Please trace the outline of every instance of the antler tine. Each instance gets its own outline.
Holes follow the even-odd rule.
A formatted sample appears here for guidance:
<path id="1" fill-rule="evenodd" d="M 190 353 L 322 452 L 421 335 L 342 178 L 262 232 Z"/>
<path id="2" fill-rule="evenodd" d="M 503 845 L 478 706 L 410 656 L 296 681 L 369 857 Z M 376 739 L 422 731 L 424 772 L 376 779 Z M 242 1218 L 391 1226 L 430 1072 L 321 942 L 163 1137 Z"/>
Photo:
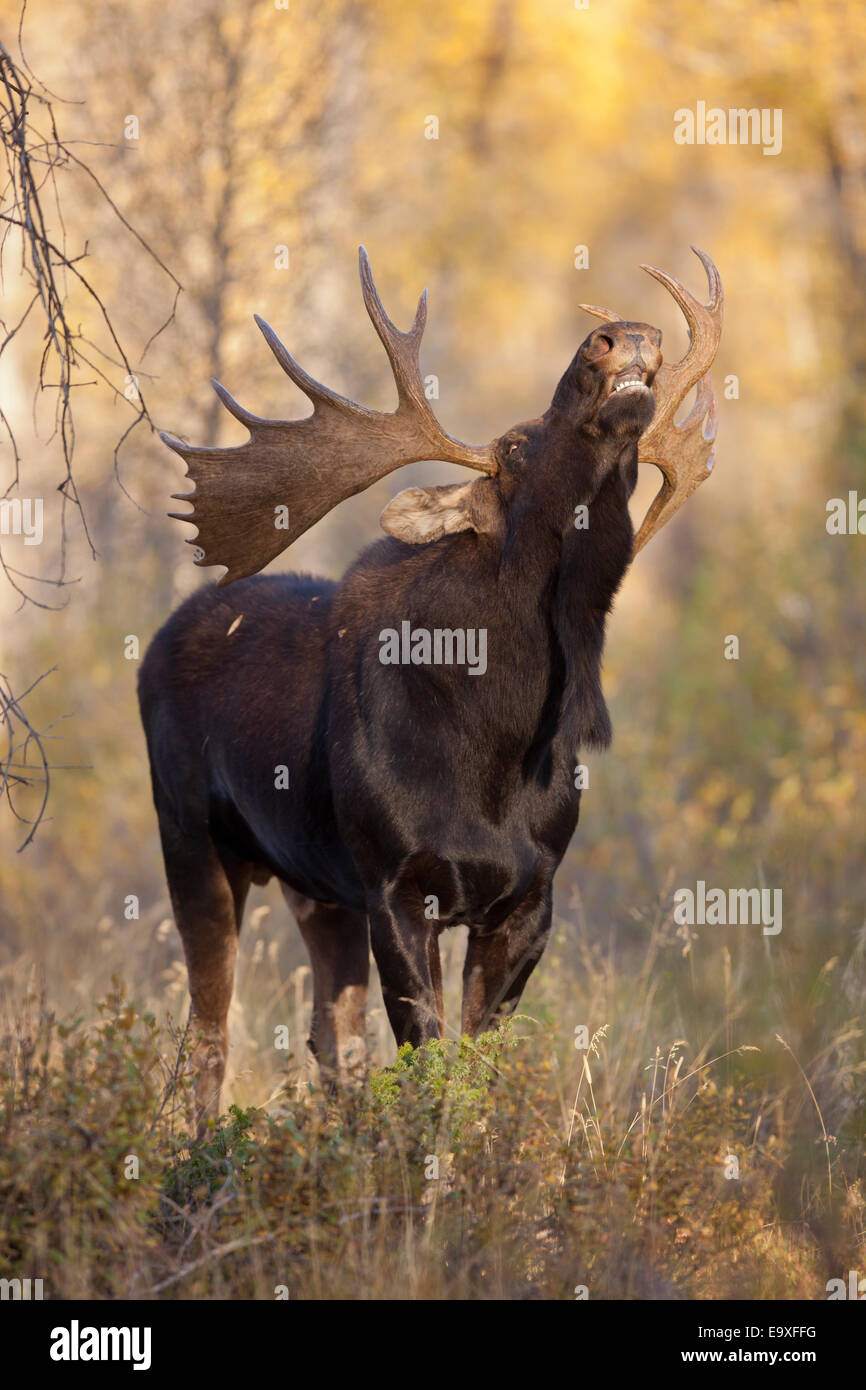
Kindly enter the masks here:
<path id="1" fill-rule="evenodd" d="M 401 404 L 415 403 L 425 414 L 430 413 L 424 395 L 419 362 L 420 344 L 426 324 L 428 291 L 424 290 L 420 296 L 412 326 L 406 333 L 398 329 L 385 311 L 375 284 L 369 258 L 364 246 L 359 248 L 359 266 L 365 307 L 389 358 Z"/>
<path id="2" fill-rule="evenodd" d="M 710 302 L 704 306 L 678 281 L 664 271 L 648 265 L 641 266 L 665 287 L 682 310 L 689 329 L 690 344 L 684 356 L 677 363 L 661 365 L 654 386 L 656 405 L 654 419 L 640 441 L 639 456 L 646 461 L 656 461 L 657 442 L 665 436 L 678 409 L 688 392 L 706 373 L 714 360 L 721 334 L 723 317 L 723 292 L 719 272 L 709 256 L 699 248 L 691 247 L 704 266 L 710 289 Z"/>
<path id="3" fill-rule="evenodd" d="M 637 554 L 647 542 L 679 509 L 711 472 L 715 461 L 714 442 L 717 430 L 717 402 L 708 374 L 699 380 L 696 400 L 686 419 L 680 425 L 671 425 L 663 456 L 661 450 L 652 450 L 652 460 L 663 474 L 662 486 L 648 509 L 634 542 L 633 555 Z"/>
<path id="4" fill-rule="evenodd" d="M 701 261 L 706 272 L 710 291 L 710 301 L 705 305 L 698 300 L 678 281 L 662 270 L 645 264 L 640 267 L 666 288 L 682 310 L 689 329 L 690 346 L 678 363 L 663 365 L 658 374 L 656 394 L 657 400 L 656 416 L 645 439 L 661 428 L 675 412 L 687 393 L 707 371 L 715 355 L 721 334 L 723 313 L 723 292 L 719 272 L 710 257 L 698 247 L 690 247 Z"/>
<path id="5" fill-rule="evenodd" d="M 495 472 L 497 467 L 489 447 L 480 449 L 453 438 L 444 431 L 435 416 L 425 395 L 419 359 L 421 341 L 426 324 L 428 295 L 426 288 L 420 296 L 412 325 L 406 333 L 398 329 L 385 311 L 374 282 L 368 254 L 362 244 L 359 248 L 359 267 L 365 307 L 388 356 L 398 393 L 398 407 L 394 417 L 403 419 L 428 441 L 430 452 L 425 456 L 463 464 L 487 473 Z"/>
<path id="6" fill-rule="evenodd" d="M 364 413 L 362 407 L 328 388 L 307 373 L 285 347 L 275 332 L 261 316 L 254 314 L 254 319 L 281 368 L 299 388 L 313 403 L 315 407 L 322 404 L 330 405 L 339 410 L 355 413 Z M 281 423 L 259 420 L 261 424 Z"/>
<path id="7" fill-rule="evenodd" d="M 428 291 L 424 290 L 420 296 L 412 326 L 405 332 L 398 329 L 384 309 L 374 282 L 368 254 L 362 245 L 359 249 L 359 266 L 365 307 L 388 356 L 398 393 L 398 406 L 395 416 L 412 422 L 415 428 L 429 443 L 429 456 L 463 464 L 487 473 L 495 472 L 497 467 L 488 448 L 478 449 L 453 438 L 444 431 L 435 416 L 425 395 L 419 360 L 420 346 L 426 324 Z"/>
<path id="8" fill-rule="evenodd" d="M 592 315 L 608 322 L 624 322 L 622 317 L 614 312 L 605 308 L 588 304 L 582 303 L 577 306 Z"/>

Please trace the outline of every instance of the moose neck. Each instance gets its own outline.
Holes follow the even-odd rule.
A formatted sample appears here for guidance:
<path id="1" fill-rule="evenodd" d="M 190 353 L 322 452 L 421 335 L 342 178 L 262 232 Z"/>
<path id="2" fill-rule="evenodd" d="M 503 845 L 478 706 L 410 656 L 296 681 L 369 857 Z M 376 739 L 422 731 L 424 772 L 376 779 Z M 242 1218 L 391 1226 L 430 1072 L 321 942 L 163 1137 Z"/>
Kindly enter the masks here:
<path id="1" fill-rule="evenodd" d="M 627 506 L 637 473 L 637 437 L 603 434 L 552 410 L 544 420 L 544 463 L 523 487 L 503 560 L 516 571 L 517 584 L 513 587 L 525 619 L 537 625 L 539 609 L 548 614 L 552 656 L 549 691 L 544 702 L 551 713 L 546 722 L 550 738 L 558 731 L 574 746 L 608 746 L 611 736 L 610 721 L 601 691 L 600 671 L 607 613 L 632 556 L 633 530 Z"/>
<path id="2" fill-rule="evenodd" d="M 541 423 L 543 431 L 543 456 L 538 466 L 529 471 L 511 508 L 510 522 L 502 559 L 504 573 L 519 579 L 518 591 L 526 597 L 528 606 L 535 607 L 541 593 L 556 580 L 559 588 L 565 583 L 564 601 L 569 611 L 598 610 L 606 614 L 630 558 L 633 534 L 627 505 L 637 477 L 637 436 L 594 433 L 591 424 L 575 423 L 551 410 Z"/>

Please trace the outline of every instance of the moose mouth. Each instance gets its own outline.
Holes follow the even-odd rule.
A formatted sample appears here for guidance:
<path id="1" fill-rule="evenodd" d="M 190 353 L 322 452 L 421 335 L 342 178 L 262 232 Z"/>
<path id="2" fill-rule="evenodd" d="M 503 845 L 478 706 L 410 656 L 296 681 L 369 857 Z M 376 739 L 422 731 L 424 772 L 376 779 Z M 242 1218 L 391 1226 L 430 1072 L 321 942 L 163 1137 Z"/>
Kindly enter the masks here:
<path id="1" fill-rule="evenodd" d="M 649 393 L 650 389 L 644 380 L 646 373 L 644 369 L 636 366 L 632 366 L 621 371 L 613 378 L 608 392 L 608 396 L 625 391 L 639 391 Z"/>

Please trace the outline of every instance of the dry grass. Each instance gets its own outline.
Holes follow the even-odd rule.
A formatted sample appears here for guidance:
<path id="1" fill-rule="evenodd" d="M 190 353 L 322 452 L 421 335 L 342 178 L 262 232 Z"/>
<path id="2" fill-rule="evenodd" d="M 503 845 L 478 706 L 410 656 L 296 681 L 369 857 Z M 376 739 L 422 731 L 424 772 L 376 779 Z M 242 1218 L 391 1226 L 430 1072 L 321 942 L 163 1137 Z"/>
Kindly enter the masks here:
<path id="1" fill-rule="evenodd" d="M 0 1276 L 43 1277 L 47 1296 L 66 1298 L 274 1298 L 282 1287 L 293 1298 L 576 1298 L 772 1298 L 824 1298 L 826 1281 L 865 1263 L 859 1141 L 863 1111 L 851 1097 L 863 1064 L 853 1061 L 851 1030 L 841 1032 L 820 1056 L 796 1060 L 782 1041 L 738 1042 L 743 1001 L 697 1044 L 670 1028 L 671 985 L 699 979 L 670 923 L 659 915 L 642 960 L 619 972 L 609 956 L 579 940 L 582 1009 L 575 1008 L 562 960 L 574 933 L 562 927 L 523 1012 L 504 1031 L 480 1039 L 443 1042 L 374 1067 L 363 1090 L 330 1104 L 312 1084 L 300 1053 L 264 1055 L 270 1020 L 288 1016 L 293 1037 L 303 1037 L 308 1008 L 299 971 L 276 998 L 263 912 L 246 943 L 238 1010 L 235 1104 L 205 1145 L 189 1146 L 190 1096 L 183 1037 L 135 1009 L 117 984 L 93 1023 L 57 1021 L 33 988 L 15 1003 L 7 995 L 3 1063 L 4 1120 L 0 1156 Z M 453 942 L 446 971 L 451 1005 L 455 1002 L 460 942 Z M 573 1046 L 580 1012 L 592 1023 L 588 1052 Z M 822 1106 L 844 1122 L 829 1136 Z"/>

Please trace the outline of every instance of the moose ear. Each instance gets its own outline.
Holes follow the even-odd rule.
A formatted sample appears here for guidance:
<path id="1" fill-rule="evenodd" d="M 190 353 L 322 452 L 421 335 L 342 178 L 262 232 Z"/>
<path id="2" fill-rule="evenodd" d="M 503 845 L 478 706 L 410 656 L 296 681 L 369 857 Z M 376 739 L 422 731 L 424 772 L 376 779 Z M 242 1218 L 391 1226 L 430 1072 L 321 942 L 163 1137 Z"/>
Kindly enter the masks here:
<path id="1" fill-rule="evenodd" d="M 491 490 L 479 490 L 488 480 L 481 479 L 462 484 L 409 488 L 399 493 L 386 507 L 380 517 L 380 525 L 390 535 L 407 543 L 417 545 L 433 542 L 448 534 L 471 530 L 480 533 L 494 531 L 499 509 Z"/>

